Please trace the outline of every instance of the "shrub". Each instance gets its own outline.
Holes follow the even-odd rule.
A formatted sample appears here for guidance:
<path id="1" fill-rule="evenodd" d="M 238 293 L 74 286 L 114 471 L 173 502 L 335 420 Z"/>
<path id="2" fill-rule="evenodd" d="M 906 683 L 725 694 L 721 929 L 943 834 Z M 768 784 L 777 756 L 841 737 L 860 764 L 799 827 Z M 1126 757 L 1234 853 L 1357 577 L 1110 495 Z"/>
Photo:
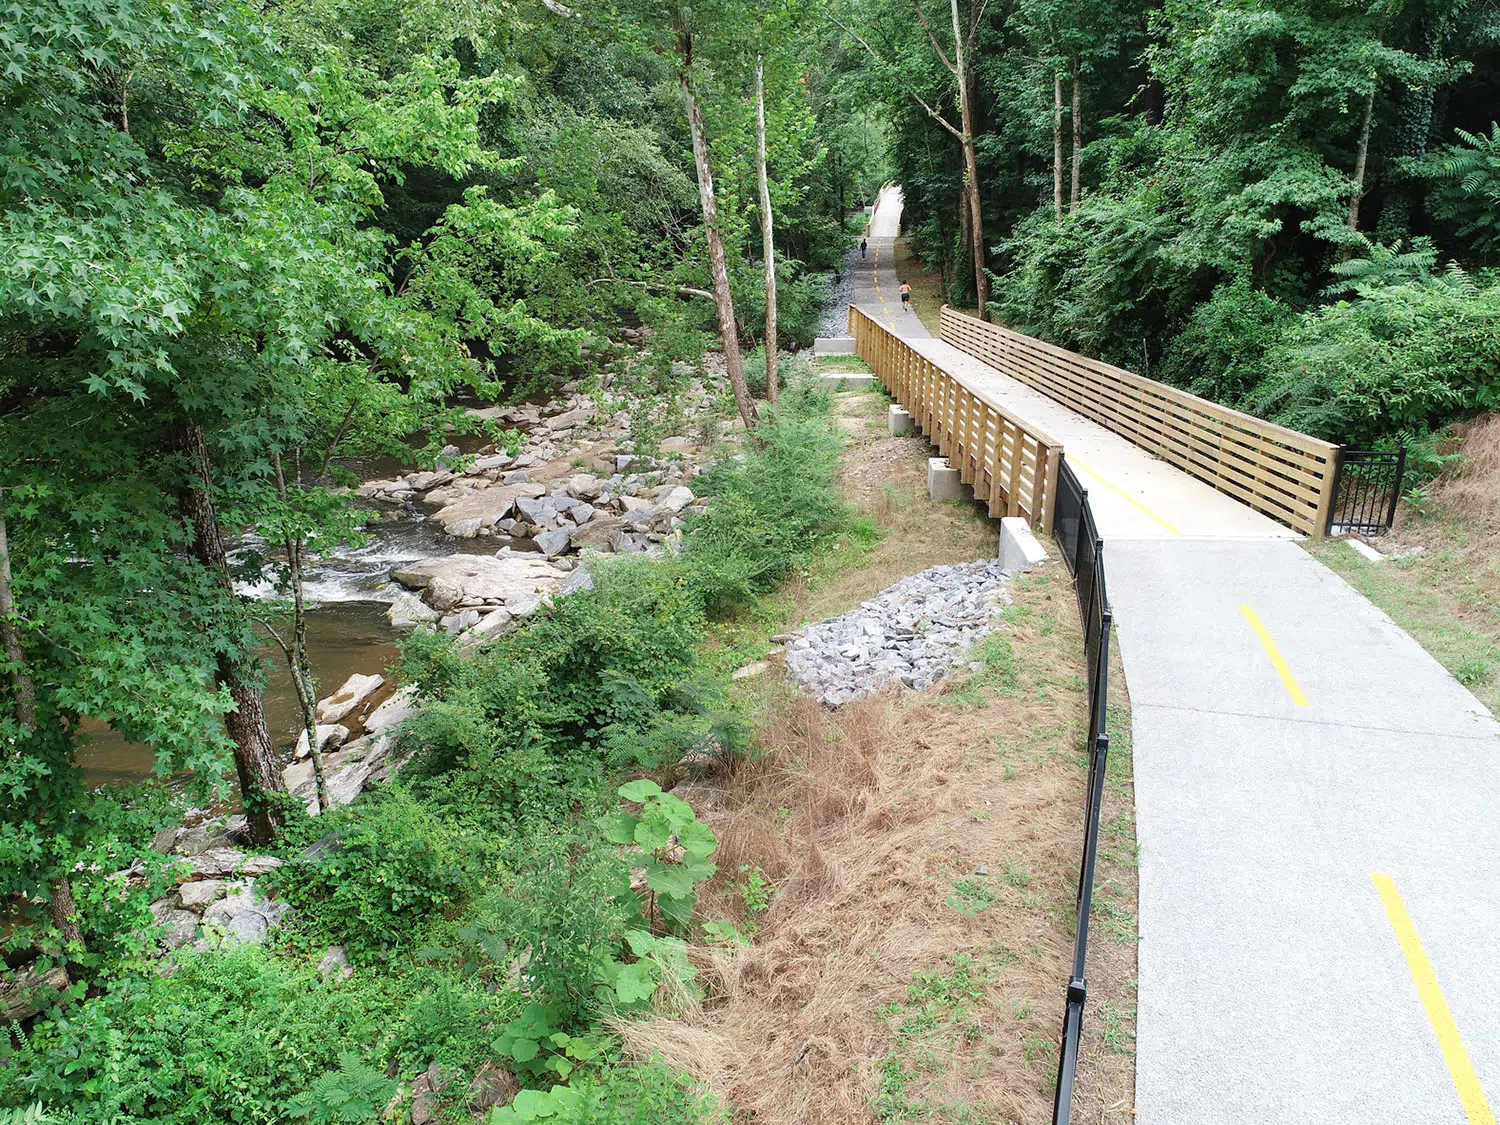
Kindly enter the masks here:
<path id="1" fill-rule="evenodd" d="M 832 538 L 856 528 L 850 509 L 840 498 L 833 482 L 840 442 L 822 421 L 785 417 L 757 431 L 763 444 L 748 451 L 743 460 L 723 462 L 701 478 L 701 490 L 715 497 L 706 511 L 689 523 L 682 565 L 709 615 L 721 616 L 739 607 L 805 565 L 818 548 Z M 805 405 L 801 391 L 788 409 L 792 415 Z"/>
<path id="2" fill-rule="evenodd" d="M 1209 301 L 1197 307 L 1183 332 L 1172 341 L 1162 362 L 1162 379 L 1213 400 L 1232 405 L 1239 403 L 1266 375 L 1266 354 L 1278 341 L 1295 312 L 1268 294 L 1252 288 L 1246 280 L 1218 287 Z"/>
<path id="3" fill-rule="evenodd" d="M 657 1063 L 637 1067 L 617 1066 L 584 1076 L 570 1086 L 555 1086 L 549 1091 L 523 1090 L 509 1106 L 492 1111 L 487 1125 L 515 1125 L 540 1119 L 556 1125 L 708 1125 L 728 1121 L 713 1099 L 700 1093 L 691 1079 Z"/>
<path id="4" fill-rule="evenodd" d="M 1494 329 L 1500 318 L 1500 283 L 1476 284 L 1461 273 L 1452 271 L 1435 279 L 1370 288 L 1360 300 L 1340 302 L 1303 315 L 1267 356 L 1268 376 L 1250 397 L 1253 409 L 1274 420 L 1327 439 L 1366 447 L 1400 430 L 1420 434 L 1476 411 L 1500 407 L 1500 336 Z"/>
<path id="5" fill-rule="evenodd" d="M 364 1061 L 358 1065 L 383 1070 L 391 1061 L 407 1072 L 427 1065 L 433 1058 L 472 1066 L 485 1049 L 486 1029 L 507 1016 L 513 1001 L 459 981 L 438 981 L 421 971 L 383 978 L 361 973 L 348 982 L 325 983 L 310 964 L 251 946 L 230 950 L 178 954 L 180 966 L 172 976 L 123 977 L 81 1006 L 39 1020 L 0 1067 L 0 1106 L 40 1102 L 49 1109 L 73 1111 L 85 1120 L 130 1125 L 270 1125 L 288 1120 L 306 1100 L 291 1104 L 354 1052 Z M 432 1004 L 435 993 L 463 995 L 465 1003 Z"/>
<path id="6" fill-rule="evenodd" d="M 487 869 L 492 869 L 500 844 L 492 835 L 468 829 L 435 813 L 398 785 L 378 790 L 332 825 L 337 838 L 318 858 L 296 858 L 264 878 L 264 885 L 299 908 L 299 925 L 341 942 L 356 954 L 387 953 L 414 945 L 430 917 L 455 910 L 477 889 Z"/>
<path id="7" fill-rule="evenodd" d="M 436 696 L 420 718 L 409 724 L 408 742 L 419 750 L 419 787 L 449 803 L 481 804 L 515 823 L 534 817 L 553 817 L 573 802 L 594 795 L 609 772 L 639 766 L 651 768 L 732 729 L 722 716 L 724 687 L 699 667 L 696 650 L 704 629 L 701 602 L 674 561 L 622 556 L 594 569 L 594 587 L 557 600 L 528 626 L 496 642 L 469 661 L 453 660 L 447 647 L 434 648 L 430 641 L 407 646 L 407 668 Z"/>

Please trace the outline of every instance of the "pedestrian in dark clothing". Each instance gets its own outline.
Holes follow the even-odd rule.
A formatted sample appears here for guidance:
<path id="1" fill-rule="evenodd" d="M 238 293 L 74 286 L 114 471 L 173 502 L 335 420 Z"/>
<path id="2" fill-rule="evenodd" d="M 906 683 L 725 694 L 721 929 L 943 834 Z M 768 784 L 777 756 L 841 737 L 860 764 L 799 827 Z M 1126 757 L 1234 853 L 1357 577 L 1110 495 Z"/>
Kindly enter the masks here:
<path id="1" fill-rule="evenodd" d="M 867 241 L 863 238 L 859 245 L 860 252 L 862 260 L 866 259 Z"/>

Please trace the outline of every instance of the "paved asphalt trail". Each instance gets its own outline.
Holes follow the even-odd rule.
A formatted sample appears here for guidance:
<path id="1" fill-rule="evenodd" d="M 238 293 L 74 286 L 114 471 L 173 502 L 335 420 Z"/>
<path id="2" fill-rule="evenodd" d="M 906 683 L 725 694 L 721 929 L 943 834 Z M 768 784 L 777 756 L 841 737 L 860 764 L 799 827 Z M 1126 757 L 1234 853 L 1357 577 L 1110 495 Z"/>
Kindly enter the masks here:
<path id="1" fill-rule="evenodd" d="M 872 221 L 871 258 L 856 277 L 856 298 L 868 312 L 1062 441 L 1096 509 L 1131 704 L 1140 867 L 1140 927 L 1136 1121 L 1144 1125 L 1493 1125 L 1500 1102 L 1500 726 L 1472 696 L 1385 615 L 1305 551 L 1289 531 L 929 335 L 896 298 L 890 243 L 899 223 L 899 193 L 887 188 Z"/>

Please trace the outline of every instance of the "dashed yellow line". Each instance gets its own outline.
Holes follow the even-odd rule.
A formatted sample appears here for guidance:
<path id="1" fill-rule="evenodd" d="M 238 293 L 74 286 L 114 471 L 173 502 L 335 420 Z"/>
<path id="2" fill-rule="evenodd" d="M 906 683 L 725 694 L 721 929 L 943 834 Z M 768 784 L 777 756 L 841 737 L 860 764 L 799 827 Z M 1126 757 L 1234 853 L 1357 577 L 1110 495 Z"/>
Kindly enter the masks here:
<path id="1" fill-rule="evenodd" d="M 1157 523 L 1172 535 L 1182 535 L 1176 527 L 1158 515 L 1138 500 L 1103 477 L 1069 452 L 1066 457 L 1068 463 L 1081 469 L 1087 474 L 1124 499 Z"/>
<path id="2" fill-rule="evenodd" d="M 1496 1119 L 1465 1048 L 1430 961 L 1426 954 L 1411 918 L 1391 877 L 1376 872 L 1372 877 L 1404 956 L 1470 1125 L 1496 1125 Z"/>
<path id="3" fill-rule="evenodd" d="M 1308 707 L 1309 703 L 1298 682 L 1270 634 L 1253 609 L 1248 605 L 1243 604 L 1238 607 L 1256 634 L 1278 674 L 1294 705 L 1298 707 Z"/>

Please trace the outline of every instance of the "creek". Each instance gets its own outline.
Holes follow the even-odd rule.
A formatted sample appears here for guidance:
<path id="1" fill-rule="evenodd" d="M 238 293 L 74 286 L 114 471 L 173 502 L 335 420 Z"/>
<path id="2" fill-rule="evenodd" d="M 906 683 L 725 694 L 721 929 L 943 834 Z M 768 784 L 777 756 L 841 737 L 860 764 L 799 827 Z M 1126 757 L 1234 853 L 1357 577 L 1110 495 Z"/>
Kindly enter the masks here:
<path id="1" fill-rule="evenodd" d="M 359 548 L 341 547 L 310 566 L 303 586 L 308 600 L 308 651 L 319 695 L 329 695 L 354 673 L 384 673 L 396 656 L 399 631 L 390 625 L 385 610 L 402 589 L 389 578 L 392 568 L 423 558 L 464 553 L 493 554 L 504 539 L 454 539 L 417 509 L 357 501 L 360 506 L 378 510 L 384 517 L 368 525 L 369 543 Z M 150 774 L 155 756 L 152 747 L 127 741 L 100 722 L 85 719 L 81 729 L 87 740 L 77 754 L 90 786 L 140 781 Z M 302 728 L 300 709 L 282 651 L 269 639 L 259 652 L 266 675 L 264 706 L 272 738 L 277 747 L 289 752 Z M 395 477 L 416 467 L 394 458 L 348 459 L 342 464 L 363 481 Z M 264 544 L 248 536 L 230 541 L 231 561 Z M 451 438 L 462 453 L 472 453 L 489 443 L 482 435 Z M 268 600 L 275 596 L 269 584 L 238 587 L 241 593 Z"/>

